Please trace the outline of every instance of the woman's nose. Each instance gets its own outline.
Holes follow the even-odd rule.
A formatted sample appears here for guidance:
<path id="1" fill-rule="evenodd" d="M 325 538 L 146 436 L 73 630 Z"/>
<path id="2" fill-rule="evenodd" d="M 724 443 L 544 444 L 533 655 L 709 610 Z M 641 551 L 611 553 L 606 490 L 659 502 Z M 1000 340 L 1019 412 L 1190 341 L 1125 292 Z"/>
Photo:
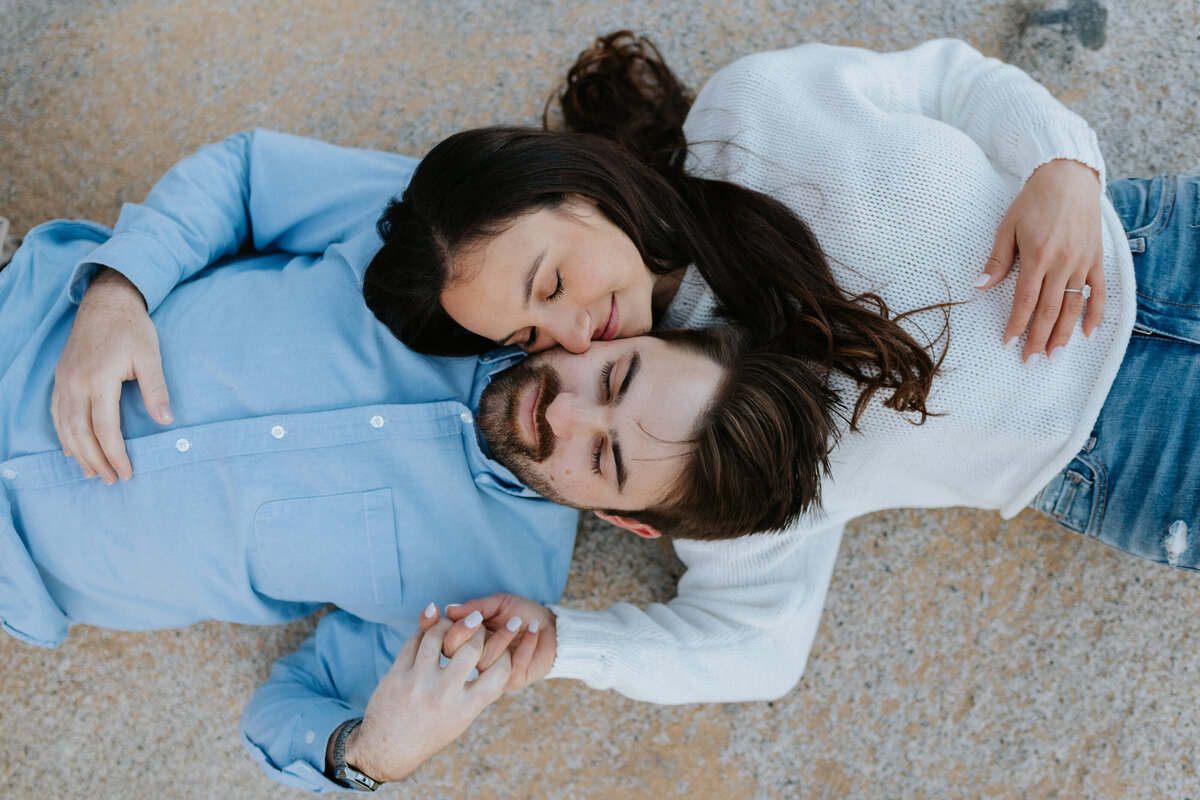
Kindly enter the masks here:
<path id="1" fill-rule="evenodd" d="M 567 318 L 564 329 L 558 339 L 558 343 L 571 353 L 577 354 L 586 352 L 590 346 L 592 338 L 592 332 L 591 318 L 587 311 L 580 309 Z"/>
<path id="2" fill-rule="evenodd" d="M 546 419 L 557 439 L 568 439 L 575 435 L 588 435 L 597 428 L 597 410 L 589 405 L 586 400 L 568 392 L 560 392 L 546 409 Z"/>

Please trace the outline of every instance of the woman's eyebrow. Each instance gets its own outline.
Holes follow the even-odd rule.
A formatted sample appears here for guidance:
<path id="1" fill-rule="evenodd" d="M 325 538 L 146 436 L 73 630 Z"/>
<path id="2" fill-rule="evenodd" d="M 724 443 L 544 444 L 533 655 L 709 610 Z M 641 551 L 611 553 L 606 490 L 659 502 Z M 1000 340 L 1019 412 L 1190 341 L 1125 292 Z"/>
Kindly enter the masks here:
<path id="1" fill-rule="evenodd" d="M 545 257 L 545 251 L 542 251 L 534 260 L 525 278 L 523 300 L 523 307 L 527 309 L 529 306 L 532 298 L 533 286 L 537 272 Z"/>

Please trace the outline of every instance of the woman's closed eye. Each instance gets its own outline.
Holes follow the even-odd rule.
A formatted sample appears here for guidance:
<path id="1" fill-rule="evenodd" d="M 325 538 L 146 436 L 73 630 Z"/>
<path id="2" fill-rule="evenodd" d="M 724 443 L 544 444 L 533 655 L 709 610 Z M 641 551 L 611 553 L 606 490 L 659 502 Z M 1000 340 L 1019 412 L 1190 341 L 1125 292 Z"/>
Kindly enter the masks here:
<path id="1" fill-rule="evenodd" d="M 547 301 L 553 301 L 561 297 L 564 291 L 564 284 L 560 272 L 556 271 L 555 275 L 556 283 L 554 291 L 546 297 Z"/>

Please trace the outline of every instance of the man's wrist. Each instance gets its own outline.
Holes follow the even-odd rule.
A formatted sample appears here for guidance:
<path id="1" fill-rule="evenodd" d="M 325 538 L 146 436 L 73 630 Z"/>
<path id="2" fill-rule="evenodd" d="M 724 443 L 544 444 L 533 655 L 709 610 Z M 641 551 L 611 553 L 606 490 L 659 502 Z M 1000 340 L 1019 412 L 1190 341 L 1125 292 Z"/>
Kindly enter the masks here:
<path id="1" fill-rule="evenodd" d="M 100 293 L 109 292 L 130 298 L 136 297 L 144 310 L 148 307 L 145 298 L 137 287 L 122 273 L 110 267 L 101 265 L 92 277 L 84 298 L 95 289 Z"/>
<path id="2" fill-rule="evenodd" d="M 361 730 L 363 718 L 355 718 L 347 721 L 337 727 L 329 738 L 326 749 L 324 774 L 328 778 L 341 785 L 363 791 L 374 791 L 383 781 L 374 777 L 375 773 L 368 765 L 364 766 L 364 757 L 358 745 L 358 735 Z M 347 767 L 350 773 L 346 775 Z"/>

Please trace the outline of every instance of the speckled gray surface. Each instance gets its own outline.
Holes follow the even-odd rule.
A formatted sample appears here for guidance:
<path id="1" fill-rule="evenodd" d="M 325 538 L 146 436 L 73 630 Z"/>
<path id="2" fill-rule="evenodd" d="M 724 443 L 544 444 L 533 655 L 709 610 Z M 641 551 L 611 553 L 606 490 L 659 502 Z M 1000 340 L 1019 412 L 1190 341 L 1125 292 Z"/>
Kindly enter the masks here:
<path id="1" fill-rule="evenodd" d="M 983 512 L 946 511 L 880 513 L 850 526 L 808 670 L 796 691 L 774 704 L 656 707 L 566 682 L 544 683 L 502 701 L 484 714 L 471 732 L 386 796 L 501 798 L 954 798 L 1180 798 L 1200 796 L 1195 743 L 1200 737 L 1199 578 L 1133 561 L 1025 514 L 1007 523 Z M 738 55 L 810 39 L 893 49 L 941 35 L 959 36 L 1030 71 L 1098 129 L 1112 176 L 1177 170 L 1200 162 L 1200 2 L 1109 3 L 1108 44 L 1089 52 L 1053 30 L 1020 28 L 1031 3 L 909 0 L 553 3 L 543 0 L 475 2 L 66 0 L 0 0 L 0 210 L 20 231 L 51 217 L 76 216 L 112 223 L 122 201 L 138 201 L 159 174 L 194 147 L 250 125 L 263 125 L 348 144 L 419 153 L 458 127 L 495 122 L 534 122 L 557 77 L 593 36 L 626 25 L 653 37 L 682 76 L 695 85 Z M 0 639 L 0 796 L 7 798 L 248 798 L 304 796 L 269 782 L 241 751 L 234 733 L 238 712 L 273 660 L 297 644 L 311 623 L 272 630 L 210 623 L 179 631 L 127 634 L 79 628 L 54 652 Z M 588 607 L 669 597 L 678 567 L 663 551 L 590 522 L 583 527 L 567 601 Z"/>

